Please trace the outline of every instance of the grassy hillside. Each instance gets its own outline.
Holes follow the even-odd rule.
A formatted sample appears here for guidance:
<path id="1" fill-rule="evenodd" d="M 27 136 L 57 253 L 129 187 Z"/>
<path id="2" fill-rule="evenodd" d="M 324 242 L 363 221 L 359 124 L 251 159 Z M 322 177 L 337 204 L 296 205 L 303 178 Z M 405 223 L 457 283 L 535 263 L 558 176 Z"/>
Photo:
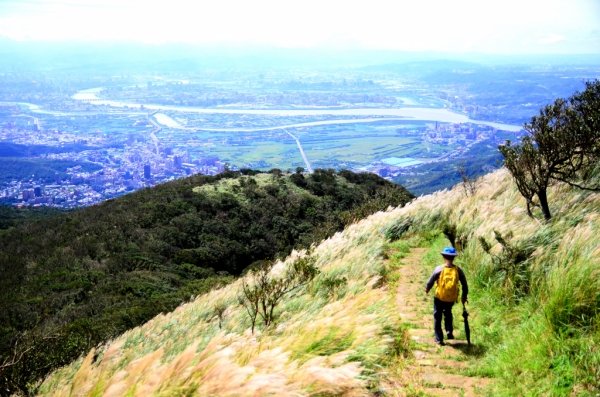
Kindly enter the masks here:
<path id="1" fill-rule="evenodd" d="M 367 221 L 351 227 L 320 245 L 314 252 L 321 274 L 312 284 L 288 298 L 280 308 L 277 327 L 267 332 L 250 333 L 248 319 L 242 307 L 236 304 L 240 281 L 203 296 L 167 315 L 157 317 L 143 326 L 129 332 L 98 351 L 55 373 L 42 386 L 40 394 L 62 396 L 73 392 L 82 395 L 209 395 L 213 396 L 262 395 L 290 396 L 305 395 L 359 395 L 377 381 L 387 356 L 394 353 L 400 345 L 395 338 L 401 334 L 391 294 L 384 288 L 377 288 L 382 270 L 380 258 L 382 243 L 379 231 L 389 219 L 376 216 Z M 326 277 L 346 277 L 348 283 L 333 295 L 319 289 Z M 228 306 L 221 329 L 213 308 L 219 300 Z M 296 252 L 285 264 L 281 263 L 275 268 L 276 272 L 293 261 Z"/>
<path id="2" fill-rule="evenodd" d="M 600 293 L 599 260 L 600 194 L 581 192 L 562 185 L 552 186 L 550 197 L 555 216 L 549 224 L 540 224 L 525 215 L 525 203 L 507 173 L 502 169 L 481 179 L 475 196 L 466 197 L 461 186 L 414 200 L 409 206 L 375 214 L 318 245 L 312 254 L 321 272 L 312 283 L 296 291 L 279 305 L 277 326 L 251 334 L 249 319 L 237 301 L 241 280 L 212 292 L 121 336 L 48 377 L 40 388 L 40 395 L 55 396 L 136 395 L 333 395 L 422 395 L 421 385 L 403 381 L 401 390 L 380 389 L 389 377 L 411 368 L 410 346 L 394 305 L 394 268 L 402 263 L 401 252 L 386 262 L 385 253 L 388 248 L 430 247 L 430 252 L 423 257 L 423 265 L 431 270 L 439 261 L 436 251 L 447 242 L 443 233 L 452 238 L 462 254 L 456 262 L 464 269 L 471 286 L 470 302 L 474 346 L 470 351 L 469 373 L 492 378 L 492 383 L 485 395 L 596 395 L 600 390 Z M 276 277 L 302 253 L 295 253 L 271 273 Z M 348 281 L 332 293 L 326 286 L 344 276 Z M 221 301 L 226 307 L 221 328 L 215 309 Z"/>
<path id="3" fill-rule="evenodd" d="M 449 192 L 441 192 L 421 198 L 404 213 L 403 220 L 413 225 L 412 233 L 427 235 L 444 230 L 456 239 L 456 244 L 463 252 L 457 263 L 467 272 L 472 292 L 471 303 L 477 314 L 475 326 L 480 359 L 471 373 L 497 378 L 495 395 L 597 395 L 600 385 L 600 278 L 598 274 L 600 263 L 600 194 L 582 191 L 562 184 L 553 185 L 549 193 L 550 207 L 556 215 L 550 223 L 542 224 L 526 215 L 525 202 L 506 171 L 501 170 L 483 178 L 479 183 L 476 195 L 468 198 L 458 186 Z M 489 254 L 483 249 L 487 245 L 492 246 Z"/>
<path id="4" fill-rule="evenodd" d="M 54 369 L 68 363 L 95 346 L 149 320 L 161 312 L 169 312 L 192 297 L 232 282 L 246 268 L 258 261 L 287 256 L 295 248 L 307 247 L 331 235 L 356 219 L 385 208 L 405 203 L 413 197 L 407 190 L 373 175 L 319 170 L 309 176 L 300 174 L 284 175 L 276 170 L 268 175 L 248 171 L 246 176 L 236 172 L 226 172 L 214 177 L 194 176 L 140 191 L 99 205 L 11 228 L 0 233 L 0 349 L 0 361 L 15 365 L 0 366 L 0 389 L 13 391 L 30 389 L 30 384 Z"/>

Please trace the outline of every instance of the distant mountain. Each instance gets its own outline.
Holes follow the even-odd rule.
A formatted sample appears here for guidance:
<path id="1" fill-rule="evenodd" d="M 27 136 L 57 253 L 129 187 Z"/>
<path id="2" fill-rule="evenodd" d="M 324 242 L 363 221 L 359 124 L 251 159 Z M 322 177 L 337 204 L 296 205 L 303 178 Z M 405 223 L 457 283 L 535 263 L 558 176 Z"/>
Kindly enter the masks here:
<path id="1" fill-rule="evenodd" d="M 0 386 L 2 390 L 21 391 L 50 371 L 70 362 L 89 349 L 147 321 L 161 312 L 168 312 L 195 296 L 229 283 L 255 262 L 286 256 L 295 248 L 306 248 L 332 235 L 354 221 L 377 211 L 407 203 L 414 196 L 404 188 L 372 174 L 357 174 L 347 171 L 317 170 L 312 174 L 283 174 L 278 169 L 268 173 L 244 170 L 240 172 L 228 171 L 213 177 L 198 175 L 149 188 L 98 205 L 37 221 L 21 223 L 0 233 L 0 362 L 14 353 L 26 352 L 19 363 L 0 370 Z"/>
<path id="2" fill-rule="evenodd" d="M 426 51 L 412 52 L 392 50 L 372 50 L 361 48 L 342 48 L 338 43 L 312 48 L 286 48 L 247 44 L 241 45 L 226 45 L 222 43 L 210 45 L 196 45 L 181 43 L 148 44 L 116 41 L 90 41 L 86 42 L 33 40 L 19 41 L 0 36 L 0 68 L 17 68 L 22 71 L 40 70 L 49 71 L 76 71 L 80 69 L 86 73 L 121 73 L 174 71 L 233 70 L 271 70 L 280 68 L 311 67 L 354 67 L 359 68 L 372 65 L 375 71 L 381 64 L 385 68 L 395 65 L 406 65 L 412 63 L 413 67 L 447 61 L 447 66 L 463 68 L 460 63 L 490 65 L 523 64 L 530 65 L 598 65 L 600 58 L 599 54 L 565 55 L 545 54 L 523 55 L 498 54 L 431 52 Z"/>
<path id="3" fill-rule="evenodd" d="M 32 177 L 35 181 L 41 180 L 47 183 L 55 181 L 55 175 L 57 172 L 63 181 L 67 176 L 67 168 L 71 168 L 77 166 L 81 166 L 81 172 L 93 172 L 101 169 L 101 166 L 90 162 L 81 162 L 66 160 L 49 159 L 37 158 L 33 159 L 17 158 L 4 158 L 0 157 L 0 183 L 6 183 L 14 180 L 18 181 L 27 180 Z"/>
<path id="4" fill-rule="evenodd" d="M 0 142 L 0 157 L 20 157 L 39 156 L 40 154 L 63 153 L 77 151 L 89 150 L 91 148 L 84 145 L 76 144 L 61 146 L 31 145 L 26 145 L 7 142 Z"/>
<path id="5" fill-rule="evenodd" d="M 367 71 L 377 71 L 394 72 L 400 74 L 413 74 L 426 75 L 438 71 L 467 70 L 471 70 L 483 68 L 484 66 L 478 63 L 456 60 L 440 59 L 436 60 L 417 61 L 402 63 L 396 63 L 376 65 L 367 66 L 360 69 Z"/>

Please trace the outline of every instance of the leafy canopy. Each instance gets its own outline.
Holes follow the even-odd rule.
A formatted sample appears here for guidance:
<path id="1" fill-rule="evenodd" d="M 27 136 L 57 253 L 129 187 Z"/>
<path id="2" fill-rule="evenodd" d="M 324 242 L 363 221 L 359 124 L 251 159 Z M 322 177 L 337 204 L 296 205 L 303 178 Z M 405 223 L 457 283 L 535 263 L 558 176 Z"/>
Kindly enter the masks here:
<path id="1" fill-rule="evenodd" d="M 582 92 L 577 92 L 568 99 L 558 99 L 541 109 L 539 115 L 532 118 L 531 122 L 525 124 L 526 136 L 521 139 L 521 144 L 511 145 L 510 141 L 498 147 L 504 158 L 504 164 L 512 175 L 520 192 L 526 200 L 528 214 L 533 217 L 532 207 L 539 207 L 546 222 L 552 218 L 546 191 L 552 182 L 560 181 L 581 189 L 600 191 L 600 184 L 594 180 L 600 154 L 600 81 L 596 80 L 592 82 L 586 82 L 586 89 Z"/>

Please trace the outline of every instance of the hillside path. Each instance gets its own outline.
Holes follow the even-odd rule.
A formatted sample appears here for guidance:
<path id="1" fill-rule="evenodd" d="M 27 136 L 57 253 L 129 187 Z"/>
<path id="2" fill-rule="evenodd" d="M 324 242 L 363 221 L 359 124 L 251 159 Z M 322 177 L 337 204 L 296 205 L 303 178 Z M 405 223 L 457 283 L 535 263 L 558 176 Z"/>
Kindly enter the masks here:
<path id="1" fill-rule="evenodd" d="M 402 371 L 407 377 L 396 386 L 408 385 L 417 391 L 421 391 L 431 396 L 463 396 L 467 397 L 479 395 L 477 391 L 487 386 L 490 380 L 485 378 L 471 377 L 459 374 L 461 370 L 468 367 L 469 353 L 472 351 L 465 338 L 461 304 L 455 305 L 453 310 L 454 320 L 454 333 L 456 340 L 445 340 L 446 346 L 439 346 L 434 342 L 433 323 L 433 288 L 427 296 L 424 291 L 425 284 L 429 276 L 428 271 L 420 262 L 423 256 L 427 252 L 427 248 L 412 248 L 405 258 L 401 259 L 398 271 L 400 275 L 397 288 L 396 301 L 402 321 L 409 326 L 409 333 L 412 341 L 414 360 L 409 360 L 408 367 Z M 401 392 L 398 396 L 405 395 Z"/>

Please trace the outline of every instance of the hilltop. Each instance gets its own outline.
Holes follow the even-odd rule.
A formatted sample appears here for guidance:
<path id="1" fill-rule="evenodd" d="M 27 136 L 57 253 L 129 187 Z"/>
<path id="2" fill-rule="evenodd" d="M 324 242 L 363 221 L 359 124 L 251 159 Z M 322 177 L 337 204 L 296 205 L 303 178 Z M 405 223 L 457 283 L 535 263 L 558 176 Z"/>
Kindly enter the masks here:
<path id="1" fill-rule="evenodd" d="M 329 238 L 309 252 L 296 251 L 273 267 L 270 277 L 277 281 L 301 258 L 311 258 L 320 271 L 312 281 L 288 295 L 277 308 L 277 322 L 271 327 L 259 326 L 254 334 L 250 330 L 250 321 L 238 298 L 245 278 L 208 293 L 118 337 L 49 376 L 38 389 L 41 396 L 192 395 L 306 395 L 335 396 L 380 395 L 390 396 L 425 395 L 440 384 L 426 385 L 418 379 L 414 352 L 419 342 L 408 333 L 413 324 L 401 319 L 396 301 L 396 288 L 408 252 L 426 275 L 439 263 L 439 249 L 451 242 L 462 252 L 456 263 L 464 269 L 471 286 L 470 304 L 473 347 L 466 350 L 466 364 L 453 370 L 466 376 L 488 377 L 490 381 L 483 395 L 596 395 L 600 381 L 600 280 L 597 276 L 599 262 L 600 194 L 580 191 L 560 183 L 550 186 L 549 199 L 556 216 L 544 225 L 526 215 L 525 202 L 507 171 L 502 169 L 480 179 L 472 195 L 461 186 L 418 198 L 407 205 L 371 215 Z M 461 395 L 453 389 L 434 389 L 433 395 Z M 426 299 L 415 292 L 414 302 Z"/>
<path id="2" fill-rule="evenodd" d="M 97 164 L 84 162 L 84 163 L 66 160 L 46 159 L 28 159 L 18 158 L 0 157 L 0 183 L 4 184 L 14 181 L 25 181 L 29 178 L 34 179 L 36 184 L 41 181 L 47 183 L 55 180 L 55 176 L 56 172 L 63 181 L 68 175 L 66 172 L 68 168 L 80 166 L 82 171 L 87 172 L 93 172 L 102 168 Z"/>
<path id="3" fill-rule="evenodd" d="M 149 188 L 87 208 L 40 219 L 42 212 L 10 211 L 6 214 L 8 229 L 0 232 L 0 351 L 0 366 L 2 390 L 25 390 L 50 371 L 72 361 L 91 348 L 151 319 L 159 313 L 167 313 L 198 295 L 230 283 L 251 266 L 261 261 L 287 257 L 293 249 L 306 248 L 332 235 L 354 221 L 389 206 L 403 205 L 414 197 L 409 191 L 372 174 L 357 174 L 347 171 L 317 170 L 312 174 L 285 174 L 277 169 L 267 173 L 243 169 L 241 173 L 228 171 L 213 177 L 198 175 Z"/>

